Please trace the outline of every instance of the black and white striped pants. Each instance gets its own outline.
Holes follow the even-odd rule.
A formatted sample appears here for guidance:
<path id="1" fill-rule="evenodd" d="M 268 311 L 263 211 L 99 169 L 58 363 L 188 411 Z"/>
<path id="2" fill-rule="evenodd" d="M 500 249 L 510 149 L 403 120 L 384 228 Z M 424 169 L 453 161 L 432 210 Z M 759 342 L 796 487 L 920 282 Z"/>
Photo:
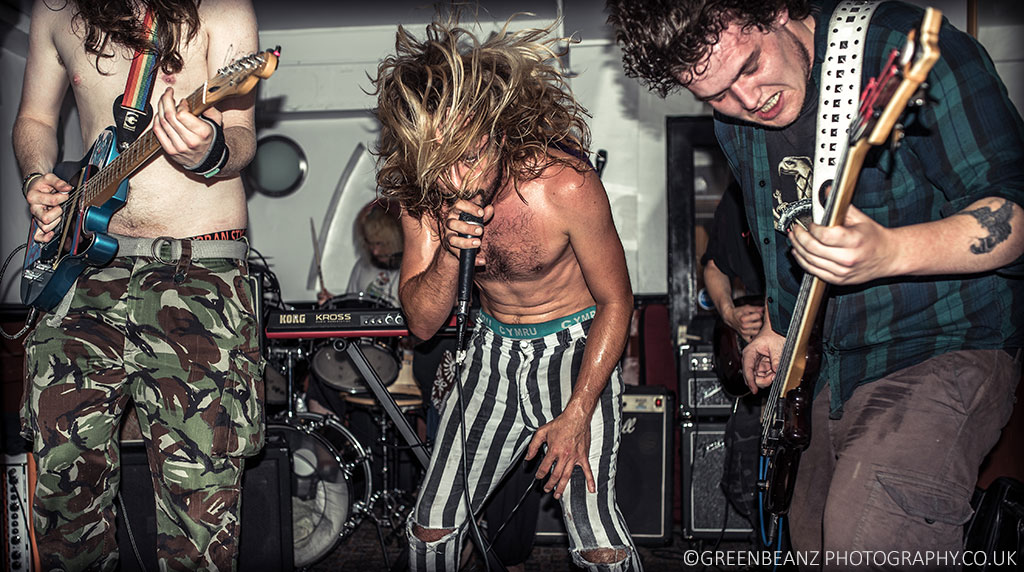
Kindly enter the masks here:
<path id="1" fill-rule="evenodd" d="M 535 431 L 562 412 L 569 399 L 583 358 L 586 338 L 591 319 L 548 335 L 531 339 L 504 338 L 478 318 L 461 376 L 462 392 L 465 411 L 468 478 L 472 508 L 475 515 L 507 471 L 525 451 Z M 589 569 L 614 571 L 641 570 L 636 550 L 615 500 L 616 461 L 620 437 L 622 381 L 620 370 L 616 368 L 602 393 L 591 421 L 589 459 L 598 492 L 588 493 L 582 469 L 576 468 L 560 500 L 574 562 Z M 455 389 L 447 397 L 429 465 L 408 530 L 412 571 L 456 570 L 468 520 L 463 488 L 462 465 L 461 414 Z M 601 548 L 623 549 L 627 555 L 623 561 L 611 564 L 596 564 L 586 561 L 579 553 Z M 413 532 L 416 525 L 425 529 L 453 531 L 433 543 L 419 539 Z"/>

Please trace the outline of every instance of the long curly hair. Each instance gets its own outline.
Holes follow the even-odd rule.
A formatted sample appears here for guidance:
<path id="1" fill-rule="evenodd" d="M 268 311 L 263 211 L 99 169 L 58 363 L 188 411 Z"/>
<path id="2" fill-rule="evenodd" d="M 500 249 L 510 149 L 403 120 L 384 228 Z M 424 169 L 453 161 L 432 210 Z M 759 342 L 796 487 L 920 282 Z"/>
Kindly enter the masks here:
<path id="1" fill-rule="evenodd" d="M 97 71 L 101 60 L 115 57 L 112 44 L 123 46 L 133 51 L 152 51 L 154 47 L 150 40 L 149 31 L 143 28 L 142 17 L 136 14 L 131 0 L 76 0 L 73 22 L 84 26 L 85 36 L 84 46 L 87 52 L 96 56 Z M 140 0 L 143 6 L 154 11 L 157 22 L 157 66 L 167 74 L 180 72 L 184 64 L 180 49 L 193 40 L 200 27 L 198 8 L 202 0 Z"/>
<path id="2" fill-rule="evenodd" d="M 497 166 L 500 181 L 512 181 L 518 193 L 518 184 L 539 177 L 545 169 L 558 162 L 581 170 L 581 162 L 549 154 L 551 146 L 586 157 L 589 153 L 590 133 L 586 123 L 587 111 L 575 101 L 564 75 L 559 70 L 556 60 L 563 54 L 556 45 L 566 39 L 549 37 L 551 28 L 510 31 L 511 17 L 499 32 L 482 42 L 458 23 L 458 12 L 438 18 L 426 27 L 426 38 L 421 42 L 400 25 L 397 32 L 395 52 L 380 63 L 373 83 L 378 100 L 374 113 L 382 126 L 377 154 L 377 183 L 382 195 L 397 200 L 410 215 L 417 217 L 427 214 L 440 222 L 447 208 L 458 198 L 470 198 L 477 190 L 468 188 L 469 180 L 455 186 L 449 173 L 458 162 L 470 163 L 485 135 L 490 143 L 479 153 Z"/>
<path id="3" fill-rule="evenodd" d="M 677 88 L 686 86 L 698 75 L 702 73 L 712 47 L 718 42 L 723 31 L 733 22 L 745 30 L 756 28 L 763 31 L 769 30 L 780 13 L 785 9 L 792 20 L 800 20 L 810 15 L 811 9 L 807 0 L 608 0 L 608 23 L 615 28 L 616 41 L 623 48 L 623 64 L 627 76 L 639 79 L 642 84 L 663 97 Z"/>

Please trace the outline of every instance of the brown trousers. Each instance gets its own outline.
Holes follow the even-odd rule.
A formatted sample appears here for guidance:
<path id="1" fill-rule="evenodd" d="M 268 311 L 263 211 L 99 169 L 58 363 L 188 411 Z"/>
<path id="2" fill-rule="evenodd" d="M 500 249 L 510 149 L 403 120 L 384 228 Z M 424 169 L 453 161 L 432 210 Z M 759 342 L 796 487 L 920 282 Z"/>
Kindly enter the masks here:
<path id="1" fill-rule="evenodd" d="M 812 442 L 800 461 L 789 526 L 794 550 L 819 553 L 816 562 L 826 569 L 904 569 L 906 564 L 878 554 L 884 552 L 963 551 L 963 525 L 973 513 L 969 504 L 983 459 L 997 441 L 1012 412 L 1015 388 L 1021 376 L 1020 352 L 1015 360 L 1002 350 L 975 350 L 946 353 L 858 388 L 844 406 L 842 419 L 829 419 L 829 389 L 816 396 L 812 414 Z"/>

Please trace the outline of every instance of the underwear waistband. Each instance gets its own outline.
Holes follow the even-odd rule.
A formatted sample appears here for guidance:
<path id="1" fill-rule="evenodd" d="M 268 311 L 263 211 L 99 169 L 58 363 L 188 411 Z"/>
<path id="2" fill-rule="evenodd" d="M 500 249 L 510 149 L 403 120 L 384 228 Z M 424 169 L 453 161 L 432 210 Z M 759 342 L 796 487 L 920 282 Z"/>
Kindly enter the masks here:
<path id="1" fill-rule="evenodd" d="M 596 306 L 592 306 L 565 317 L 534 324 L 507 324 L 499 321 L 484 311 L 480 311 L 478 319 L 485 326 L 504 338 L 517 339 L 527 339 L 540 338 L 566 329 L 575 324 L 582 323 L 593 318 L 596 312 Z"/>

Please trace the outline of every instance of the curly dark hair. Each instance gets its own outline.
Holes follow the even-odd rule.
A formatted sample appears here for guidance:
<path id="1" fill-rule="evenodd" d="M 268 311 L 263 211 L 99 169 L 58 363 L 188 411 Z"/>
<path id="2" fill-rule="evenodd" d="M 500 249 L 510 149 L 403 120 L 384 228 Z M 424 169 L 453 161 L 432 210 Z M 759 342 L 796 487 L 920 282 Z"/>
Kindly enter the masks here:
<path id="1" fill-rule="evenodd" d="M 143 29 L 142 17 L 137 15 L 132 0 L 75 0 L 74 21 L 85 27 L 84 45 L 87 52 L 96 56 L 96 65 L 98 70 L 100 60 L 115 57 L 112 44 L 123 46 L 133 51 L 151 51 L 153 47 L 147 30 Z M 153 10 L 157 20 L 157 66 L 165 73 L 178 73 L 184 64 L 180 48 L 193 40 L 200 27 L 198 8 L 201 0 L 140 0 L 143 7 Z"/>
<path id="2" fill-rule="evenodd" d="M 457 13 L 438 18 L 428 26 L 422 42 L 399 25 L 396 37 L 396 53 L 380 62 L 373 84 L 378 98 L 375 114 L 380 123 L 377 182 L 382 195 L 397 200 L 412 217 L 427 214 L 440 222 L 448 206 L 459 198 L 470 198 L 476 190 L 453 184 L 449 168 L 464 159 L 485 136 L 491 142 L 481 153 L 499 166 L 500 180 L 517 184 L 539 177 L 545 169 L 559 162 L 581 171 L 583 163 L 548 153 L 551 148 L 571 151 L 587 157 L 590 135 L 586 121 L 587 111 L 576 102 L 557 61 L 562 52 L 557 45 L 566 39 L 550 37 L 550 28 L 510 31 L 511 18 L 500 31 L 482 42 L 468 29 L 459 26 Z"/>
<path id="3" fill-rule="evenodd" d="M 664 97 L 678 87 L 686 87 L 695 75 L 701 74 L 711 49 L 719 40 L 721 33 L 733 22 L 746 30 L 755 27 L 762 31 L 770 29 L 775 19 L 785 9 L 793 20 L 801 20 L 812 13 L 807 0 L 607 0 L 608 23 L 615 28 L 616 41 L 623 48 L 623 64 L 627 76 L 639 79 L 646 87 Z"/>

